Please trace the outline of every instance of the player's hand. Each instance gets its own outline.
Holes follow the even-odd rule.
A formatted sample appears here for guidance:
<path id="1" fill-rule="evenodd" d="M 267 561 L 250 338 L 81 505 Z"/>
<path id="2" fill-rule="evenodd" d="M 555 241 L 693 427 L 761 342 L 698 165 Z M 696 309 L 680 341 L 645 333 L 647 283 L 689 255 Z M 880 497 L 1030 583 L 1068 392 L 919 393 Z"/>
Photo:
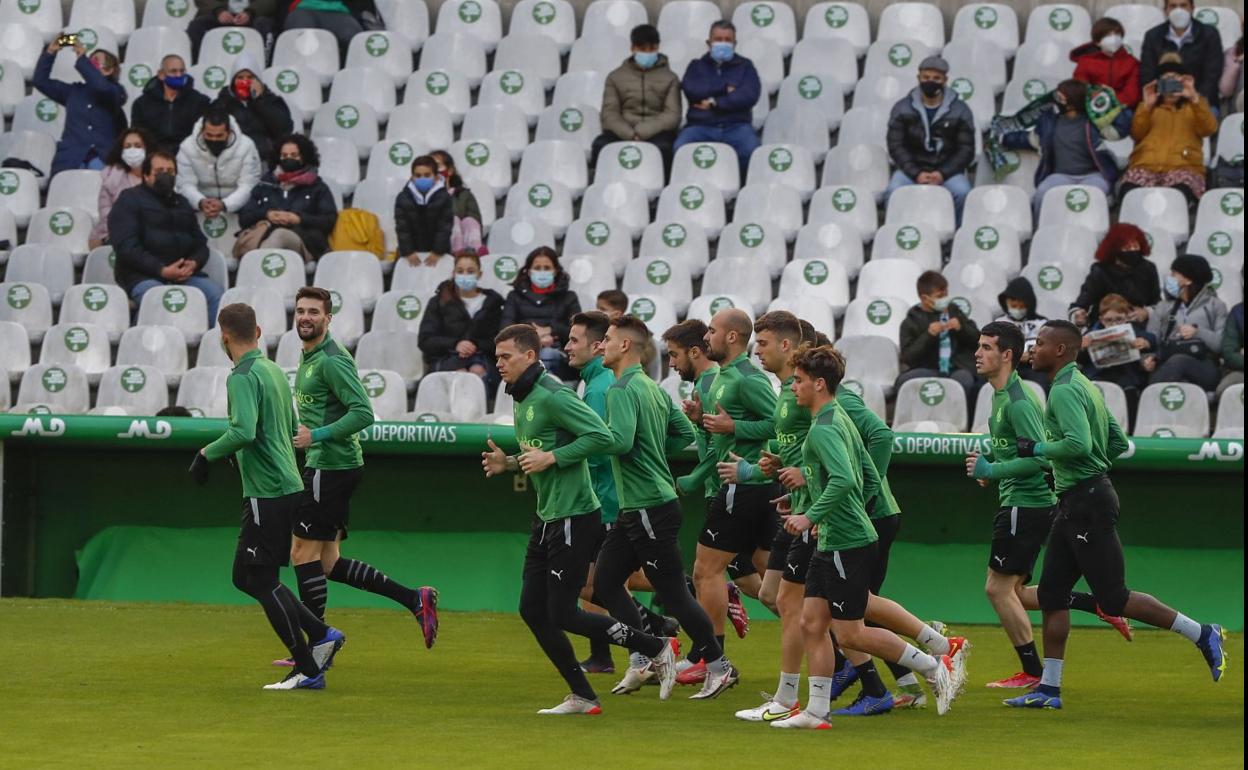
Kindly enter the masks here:
<path id="1" fill-rule="evenodd" d="M 689 420 L 695 424 L 701 424 L 703 413 L 699 394 L 694 390 L 691 399 L 682 400 L 682 409 Z"/>
<path id="2" fill-rule="evenodd" d="M 794 467 L 789 467 L 779 470 L 778 479 L 786 489 L 792 490 L 806 486 L 806 480 L 800 468 Z"/>
<path id="3" fill-rule="evenodd" d="M 1041 444 L 1031 439 L 1020 436 L 1017 440 L 1017 449 L 1019 457 L 1026 458 L 1039 456 L 1040 452 L 1036 450 Z"/>
<path id="4" fill-rule="evenodd" d="M 766 477 L 774 477 L 782 466 L 782 459 L 777 455 L 765 450 L 760 451 L 759 469 Z"/>
<path id="5" fill-rule="evenodd" d="M 717 413 L 714 415 L 704 415 L 702 418 L 702 425 L 708 432 L 715 433 L 732 435 L 735 430 L 735 422 L 726 412 L 721 404 L 717 404 Z"/>
<path id="6" fill-rule="evenodd" d="M 786 531 L 790 534 L 795 536 L 811 529 L 813 525 L 810 519 L 804 514 L 788 515 L 783 520 L 783 524 Z"/>
<path id="7" fill-rule="evenodd" d="M 531 475 L 542 471 L 556 464 L 556 459 L 552 452 L 548 451 L 530 449 L 523 452 L 518 458 L 518 463 L 521 470 L 526 474 Z"/>
<path id="8" fill-rule="evenodd" d="M 202 486 L 207 483 L 209 475 L 209 462 L 201 451 L 197 451 L 188 469 L 188 471 L 195 483 Z"/>
<path id="9" fill-rule="evenodd" d="M 778 514 L 783 517 L 791 515 L 792 509 L 792 504 L 791 495 L 786 494 L 769 502 L 776 508 Z"/>
<path id="10" fill-rule="evenodd" d="M 964 460 L 966 471 L 967 478 L 974 478 L 974 469 L 980 456 L 979 452 L 977 450 L 973 450 L 967 453 Z"/>
<path id="11" fill-rule="evenodd" d="M 729 461 L 717 463 L 717 472 L 720 479 L 723 483 L 732 484 L 740 483 L 739 463 L 743 459 L 734 453 L 729 452 Z"/>
<path id="12" fill-rule="evenodd" d="M 304 425 L 299 425 L 293 439 L 293 444 L 296 449 L 307 449 L 313 443 L 310 429 Z"/>
<path id="13" fill-rule="evenodd" d="M 985 457 L 977 452 L 971 452 L 966 458 L 966 465 L 968 477 L 978 480 L 987 480 L 992 478 L 992 463 Z"/>
<path id="14" fill-rule="evenodd" d="M 486 439 L 491 451 L 481 453 L 483 469 L 487 477 L 491 477 L 501 475 L 506 472 L 507 466 L 507 455 L 490 439 Z"/>

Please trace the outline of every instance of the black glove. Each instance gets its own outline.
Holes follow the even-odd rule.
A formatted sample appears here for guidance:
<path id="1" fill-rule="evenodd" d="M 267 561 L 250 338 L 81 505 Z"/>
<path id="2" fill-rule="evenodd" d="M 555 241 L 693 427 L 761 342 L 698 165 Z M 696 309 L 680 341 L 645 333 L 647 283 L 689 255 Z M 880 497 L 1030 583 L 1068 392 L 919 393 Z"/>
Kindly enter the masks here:
<path id="1" fill-rule="evenodd" d="M 202 453 L 197 451 L 192 462 L 189 467 L 188 471 L 195 483 L 202 486 L 207 483 L 209 475 L 209 462 Z"/>
<path id="2" fill-rule="evenodd" d="M 1017 449 L 1019 458 L 1029 458 L 1035 456 L 1035 451 L 1036 441 L 1026 438 L 1021 437 L 1017 439 Z"/>

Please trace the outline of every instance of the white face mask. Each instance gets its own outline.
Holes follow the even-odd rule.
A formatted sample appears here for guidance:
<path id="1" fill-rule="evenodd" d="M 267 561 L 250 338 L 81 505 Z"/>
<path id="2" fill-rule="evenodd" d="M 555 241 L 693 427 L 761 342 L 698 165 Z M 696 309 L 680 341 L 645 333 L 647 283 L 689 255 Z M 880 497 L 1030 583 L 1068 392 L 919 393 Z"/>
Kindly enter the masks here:
<path id="1" fill-rule="evenodd" d="M 1028 314 L 1027 308 L 1019 308 L 1011 307 L 1006 311 L 1009 317 L 1017 321 L 1021 321 L 1026 319 Z"/>
<path id="2" fill-rule="evenodd" d="M 1175 8 L 1169 12 L 1168 19 L 1172 27 L 1176 30 L 1186 30 L 1191 22 L 1191 13 L 1186 8 Z"/>
<path id="3" fill-rule="evenodd" d="M 1116 34 L 1111 34 L 1104 37 L 1100 42 L 1100 47 L 1103 52 L 1109 55 L 1112 55 L 1122 48 L 1123 42 L 1122 37 Z"/>
<path id="4" fill-rule="evenodd" d="M 146 157 L 146 149 L 135 147 L 130 147 L 122 149 L 121 157 L 124 163 L 132 169 L 139 168 L 142 164 Z"/>

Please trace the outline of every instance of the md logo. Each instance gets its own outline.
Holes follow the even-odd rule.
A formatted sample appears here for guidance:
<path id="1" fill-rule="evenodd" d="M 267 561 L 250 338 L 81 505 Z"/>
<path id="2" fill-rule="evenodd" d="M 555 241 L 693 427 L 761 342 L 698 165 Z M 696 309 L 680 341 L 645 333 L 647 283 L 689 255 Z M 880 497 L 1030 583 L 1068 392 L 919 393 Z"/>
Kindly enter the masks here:
<path id="1" fill-rule="evenodd" d="M 116 434 L 118 438 L 140 438 L 150 440 L 161 440 L 169 438 L 172 434 L 172 426 L 167 420 L 155 420 L 151 421 L 139 419 L 131 421 L 127 430 Z"/>

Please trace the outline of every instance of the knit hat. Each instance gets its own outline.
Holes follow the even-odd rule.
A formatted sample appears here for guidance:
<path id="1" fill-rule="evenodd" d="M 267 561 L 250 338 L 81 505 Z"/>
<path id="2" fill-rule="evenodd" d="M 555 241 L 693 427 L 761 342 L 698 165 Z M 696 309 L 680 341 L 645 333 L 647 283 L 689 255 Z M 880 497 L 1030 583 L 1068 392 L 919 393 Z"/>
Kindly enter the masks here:
<path id="1" fill-rule="evenodd" d="M 949 73 L 949 65 L 947 61 L 938 55 L 932 55 L 923 59 L 918 68 L 919 71 L 930 70 L 938 71 L 944 74 Z"/>
<path id="2" fill-rule="evenodd" d="M 1193 254 L 1186 254 L 1175 258 L 1170 267 L 1173 272 L 1177 272 L 1190 280 L 1197 285 L 1197 291 L 1212 282 L 1213 278 L 1212 270 L 1205 257 Z"/>

